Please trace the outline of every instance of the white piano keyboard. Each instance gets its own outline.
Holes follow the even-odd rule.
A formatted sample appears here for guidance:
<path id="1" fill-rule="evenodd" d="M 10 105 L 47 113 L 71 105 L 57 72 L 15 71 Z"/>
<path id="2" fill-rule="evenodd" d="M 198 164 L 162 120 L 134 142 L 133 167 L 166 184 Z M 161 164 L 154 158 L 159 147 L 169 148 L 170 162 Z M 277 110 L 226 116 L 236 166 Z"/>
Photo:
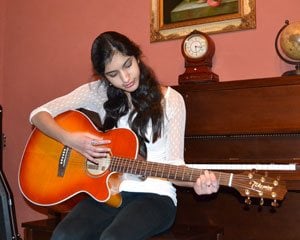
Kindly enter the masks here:
<path id="1" fill-rule="evenodd" d="M 296 171 L 297 169 L 297 164 L 186 164 L 187 167 L 195 168 L 199 169 L 218 170 L 251 170 L 256 169 L 254 170 L 277 171 Z"/>

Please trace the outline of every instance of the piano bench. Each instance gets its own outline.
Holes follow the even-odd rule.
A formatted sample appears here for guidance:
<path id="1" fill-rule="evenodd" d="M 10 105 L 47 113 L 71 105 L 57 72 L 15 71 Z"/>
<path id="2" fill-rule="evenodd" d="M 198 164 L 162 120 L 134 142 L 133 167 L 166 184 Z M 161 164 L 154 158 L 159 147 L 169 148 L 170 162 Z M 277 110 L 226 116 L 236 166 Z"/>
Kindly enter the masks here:
<path id="1" fill-rule="evenodd" d="M 223 240 L 223 228 L 216 226 L 196 226 L 180 225 L 176 225 L 168 231 L 164 233 L 157 236 L 151 238 L 150 240 Z M 49 240 L 54 229 L 58 223 L 58 220 L 54 218 L 50 218 L 48 219 L 40 220 L 22 223 L 22 227 L 24 227 L 24 240 Z"/>

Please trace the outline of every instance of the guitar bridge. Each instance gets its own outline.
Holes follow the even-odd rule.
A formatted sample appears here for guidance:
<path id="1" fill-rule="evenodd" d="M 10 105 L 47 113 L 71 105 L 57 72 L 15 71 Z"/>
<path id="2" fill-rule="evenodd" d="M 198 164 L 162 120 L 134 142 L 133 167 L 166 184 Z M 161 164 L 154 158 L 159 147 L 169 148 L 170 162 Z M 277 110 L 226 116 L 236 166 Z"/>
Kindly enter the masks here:
<path id="1" fill-rule="evenodd" d="M 65 145 L 61 153 L 58 166 L 58 174 L 57 174 L 59 177 L 63 177 L 64 176 L 66 167 L 68 162 L 71 150 L 72 149 L 66 146 Z"/>

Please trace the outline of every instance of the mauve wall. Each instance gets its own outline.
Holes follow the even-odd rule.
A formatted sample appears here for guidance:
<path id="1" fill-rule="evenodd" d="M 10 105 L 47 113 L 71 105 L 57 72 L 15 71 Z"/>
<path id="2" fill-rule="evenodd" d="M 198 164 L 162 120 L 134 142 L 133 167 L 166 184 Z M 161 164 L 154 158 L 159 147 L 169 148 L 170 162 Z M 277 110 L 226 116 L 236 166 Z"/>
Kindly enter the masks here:
<path id="1" fill-rule="evenodd" d="M 3 61 L 4 61 L 3 53 L 4 47 L 4 34 L 5 16 L 5 1 L 1 0 L 0 1 L 0 104 L 4 103 L 3 102 L 3 88 L 4 70 L 4 65 Z"/>
<path id="2" fill-rule="evenodd" d="M 124 33 L 140 44 L 146 57 L 146 61 L 154 68 L 161 82 L 170 85 L 176 85 L 178 75 L 184 72 L 183 61 L 180 50 L 181 40 L 177 40 L 154 43 L 149 42 L 150 1 L 142 0 L 120 0 L 116 1 L 82 0 L 65 1 L 57 0 L 0 0 L 0 99 L 4 109 L 4 130 L 7 137 L 7 145 L 4 152 L 4 169 L 14 194 L 18 224 L 26 221 L 44 218 L 42 214 L 30 207 L 23 199 L 18 188 L 17 177 L 19 164 L 23 149 L 32 128 L 28 122 L 28 115 L 33 108 L 51 99 L 67 92 L 88 80 L 91 73 L 91 68 L 89 56 L 91 42 L 100 32 L 108 30 L 116 30 Z M 292 22 L 299 20 L 300 0 L 281 1 L 277 0 L 269 1 L 257 0 L 256 6 L 257 20 L 257 29 L 212 35 L 216 45 L 216 51 L 213 70 L 220 76 L 221 81 L 279 76 L 283 72 L 293 68 L 280 60 L 274 51 L 274 37 L 287 18 Z M 19 232 L 24 231 L 19 226 Z"/>

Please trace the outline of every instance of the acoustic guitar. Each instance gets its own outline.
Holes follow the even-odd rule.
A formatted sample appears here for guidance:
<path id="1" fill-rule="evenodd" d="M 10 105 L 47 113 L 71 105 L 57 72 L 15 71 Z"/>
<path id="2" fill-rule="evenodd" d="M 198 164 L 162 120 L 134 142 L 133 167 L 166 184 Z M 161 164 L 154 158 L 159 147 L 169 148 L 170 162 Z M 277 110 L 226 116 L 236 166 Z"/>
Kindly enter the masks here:
<path id="1" fill-rule="evenodd" d="M 107 157 L 98 159 L 96 163 L 90 162 L 82 155 L 76 151 L 47 136 L 36 128 L 32 131 L 25 148 L 21 162 L 19 172 L 19 184 L 22 194 L 32 203 L 42 206 L 52 206 L 63 202 L 79 194 L 84 193 L 89 195 L 99 202 L 104 202 L 112 206 L 119 207 L 122 201 L 118 189 L 123 172 L 138 175 L 145 177 L 155 177 L 172 180 L 194 182 L 204 170 L 196 168 L 191 168 L 184 165 L 178 166 L 141 160 L 136 160 L 138 149 L 138 141 L 136 136 L 131 130 L 123 128 L 119 128 L 103 132 L 99 131 L 88 117 L 81 112 L 72 110 L 59 115 L 54 119 L 60 126 L 69 131 L 82 131 L 97 135 L 106 139 L 110 139 L 111 143 L 107 145 L 111 150 L 111 154 Z M 242 196 L 273 200 L 272 204 L 276 205 L 278 200 L 283 200 L 287 190 L 284 182 L 268 177 L 262 176 L 250 171 L 237 174 L 223 172 L 213 171 L 221 185 L 235 188 Z"/>

